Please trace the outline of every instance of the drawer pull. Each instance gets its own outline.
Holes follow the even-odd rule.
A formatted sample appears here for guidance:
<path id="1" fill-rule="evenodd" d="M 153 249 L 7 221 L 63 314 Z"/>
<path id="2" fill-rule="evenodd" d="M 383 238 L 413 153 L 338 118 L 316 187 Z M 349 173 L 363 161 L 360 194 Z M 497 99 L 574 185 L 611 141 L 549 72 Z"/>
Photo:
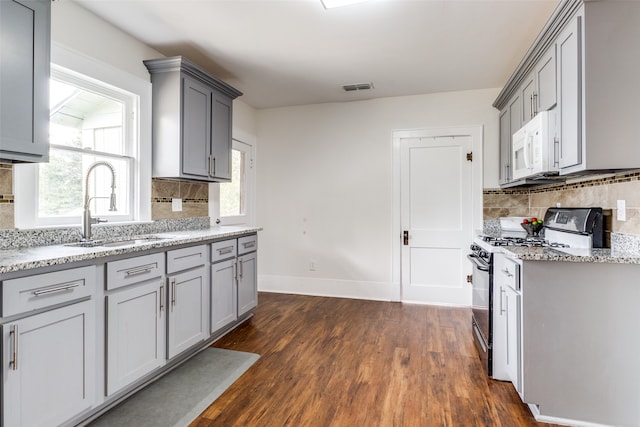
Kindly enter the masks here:
<path id="1" fill-rule="evenodd" d="M 227 253 L 232 253 L 234 248 L 233 246 L 229 246 L 224 248 L 218 249 L 218 254 L 220 255 L 229 254 Z"/>
<path id="2" fill-rule="evenodd" d="M 505 269 L 502 270 L 502 271 L 506 276 L 510 278 L 511 277 L 513 277 L 513 275 L 509 270 L 505 268 Z"/>
<path id="3" fill-rule="evenodd" d="M 176 292 L 176 280 L 175 278 L 171 280 L 171 301 L 173 306 L 175 306 L 177 301 Z"/>
<path id="4" fill-rule="evenodd" d="M 160 311 L 163 311 L 164 309 L 164 285 L 162 282 L 160 289 Z"/>
<path id="5" fill-rule="evenodd" d="M 13 371 L 18 370 L 18 325 L 13 325 L 10 332 L 10 335 L 13 335 L 13 348 L 12 359 L 9 363 L 9 365 Z"/>
<path id="6" fill-rule="evenodd" d="M 68 284 L 61 286 L 52 288 L 44 289 L 33 291 L 33 295 L 38 296 L 54 293 L 68 291 L 74 288 L 81 286 L 84 282 L 75 282 L 73 283 Z"/>
<path id="7" fill-rule="evenodd" d="M 243 262 L 244 261 L 240 260 L 238 262 L 238 275 L 239 279 L 242 279 L 243 277 Z"/>
<path id="8" fill-rule="evenodd" d="M 145 265 L 140 267 L 125 271 L 125 277 L 129 277 L 148 273 L 157 268 L 157 264 L 156 263 L 152 263 L 152 264 Z"/>
<path id="9" fill-rule="evenodd" d="M 250 241 L 252 242 L 247 242 L 243 243 L 243 247 L 245 248 L 249 248 L 254 247 L 256 243 L 255 241 Z"/>

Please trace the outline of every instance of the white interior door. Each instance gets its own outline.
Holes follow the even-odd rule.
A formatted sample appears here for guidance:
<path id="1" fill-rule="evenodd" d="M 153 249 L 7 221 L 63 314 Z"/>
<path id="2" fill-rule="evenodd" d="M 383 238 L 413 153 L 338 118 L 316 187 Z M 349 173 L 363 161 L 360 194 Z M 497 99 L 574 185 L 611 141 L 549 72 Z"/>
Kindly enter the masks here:
<path id="1" fill-rule="evenodd" d="M 451 136 L 444 132 L 439 136 L 400 138 L 400 178 L 401 228 L 403 235 L 401 254 L 401 300 L 407 302 L 454 305 L 469 305 L 471 292 L 466 282 L 466 275 L 470 273 L 466 254 L 472 234 L 473 199 L 472 194 L 472 162 L 466 159 L 472 149 L 473 138 L 469 135 Z"/>

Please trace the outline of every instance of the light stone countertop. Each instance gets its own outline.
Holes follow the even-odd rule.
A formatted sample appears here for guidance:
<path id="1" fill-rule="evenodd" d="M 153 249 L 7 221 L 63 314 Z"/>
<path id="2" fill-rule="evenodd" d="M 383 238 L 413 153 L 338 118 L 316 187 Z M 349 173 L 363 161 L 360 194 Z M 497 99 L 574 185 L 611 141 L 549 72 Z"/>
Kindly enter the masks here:
<path id="1" fill-rule="evenodd" d="M 504 253 L 515 258 L 527 261 L 544 261 L 602 263 L 635 264 L 640 264 L 640 257 L 636 255 L 625 252 L 613 250 L 608 248 L 598 249 L 597 248 L 576 250 L 546 247 L 523 247 L 509 246 L 507 247 L 501 247 Z"/>
<path id="2" fill-rule="evenodd" d="M 155 233 L 151 234 L 162 239 L 115 247 L 96 246 L 92 247 L 76 247 L 63 245 L 38 246 L 15 249 L 0 250 L 0 274 L 32 269 L 81 261 L 103 258 L 112 256 L 138 252 L 158 248 L 170 248 L 178 245 L 202 242 L 234 237 L 257 232 L 263 229 L 258 227 L 224 226 L 217 226 L 209 228 L 194 230 L 173 231 L 162 233 Z"/>

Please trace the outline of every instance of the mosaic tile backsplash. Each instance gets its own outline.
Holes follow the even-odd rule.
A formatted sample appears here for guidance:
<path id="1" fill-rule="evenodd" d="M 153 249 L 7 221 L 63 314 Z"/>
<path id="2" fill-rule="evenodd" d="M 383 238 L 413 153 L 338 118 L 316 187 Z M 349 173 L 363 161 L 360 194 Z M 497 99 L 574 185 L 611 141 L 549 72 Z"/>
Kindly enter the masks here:
<path id="1" fill-rule="evenodd" d="M 595 179 L 585 179 L 581 181 L 567 184 L 557 184 L 526 189 L 485 189 L 483 193 L 484 201 L 484 220 L 495 220 L 503 216 L 529 216 L 542 217 L 548 208 L 559 204 L 563 207 L 600 207 L 612 211 L 611 232 L 640 236 L 640 170 L 626 173 L 611 175 Z M 617 200 L 626 200 L 626 221 L 617 221 Z"/>

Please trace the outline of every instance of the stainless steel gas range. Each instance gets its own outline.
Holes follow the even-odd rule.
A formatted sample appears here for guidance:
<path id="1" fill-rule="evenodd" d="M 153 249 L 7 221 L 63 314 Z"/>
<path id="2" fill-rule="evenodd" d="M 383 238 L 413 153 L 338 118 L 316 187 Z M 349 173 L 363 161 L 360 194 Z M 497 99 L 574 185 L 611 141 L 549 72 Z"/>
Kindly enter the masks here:
<path id="1" fill-rule="evenodd" d="M 603 247 L 604 241 L 603 212 L 601 208 L 549 208 L 544 216 L 542 237 L 538 236 L 527 237 L 525 232 L 516 232 L 502 233 L 498 235 L 484 235 L 478 236 L 470 247 L 470 252 L 467 256 L 473 265 L 472 288 L 472 322 L 474 341 L 480 357 L 490 377 L 493 377 L 493 327 L 492 323 L 493 313 L 493 257 L 495 253 L 511 246 L 528 247 L 551 247 L 565 250 Z"/>

